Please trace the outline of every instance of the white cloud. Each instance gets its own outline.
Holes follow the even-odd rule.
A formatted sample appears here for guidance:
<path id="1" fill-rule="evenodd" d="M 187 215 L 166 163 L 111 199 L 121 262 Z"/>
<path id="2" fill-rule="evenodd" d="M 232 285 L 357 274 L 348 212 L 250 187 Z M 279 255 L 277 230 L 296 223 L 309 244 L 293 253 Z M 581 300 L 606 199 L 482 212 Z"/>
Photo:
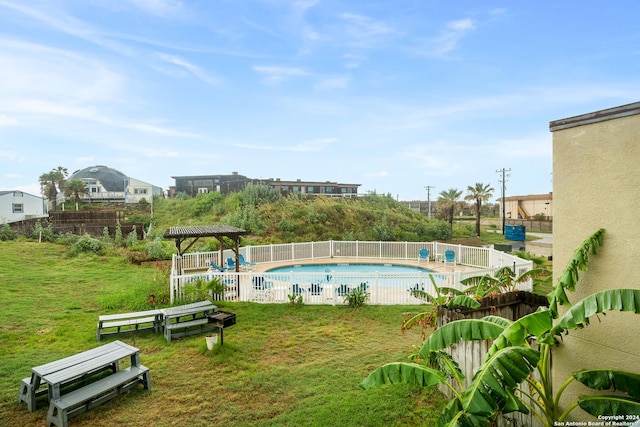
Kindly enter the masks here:
<path id="1" fill-rule="evenodd" d="M 440 34 L 440 35 L 431 40 L 423 53 L 433 56 L 445 56 L 458 48 L 462 39 L 470 32 L 476 28 L 475 22 L 469 18 L 457 20 L 448 22 L 444 30 Z"/>
<path id="2" fill-rule="evenodd" d="M 324 138 L 321 139 L 306 141 L 300 143 L 292 146 L 266 146 L 250 144 L 237 143 L 232 145 L 239 147 L 271 151 L 305 152 L 319 152 L 324 150 L 329 145 L 339 141 L 335 138 Z"/>
<path id="3" fill-rule="evenodd" d="M 315 86 L 316 89 L 324 91 L 325 90 L 332 90 L 343 89 L 349 86 L 350 79 L 348 76 L 334 76 L 325 78 L 318 82 Z"/>
<path id="4" fill-rule="evenodd" d="M 136 51 L 128 46 L 113 41 L 106 37 L 90 25 L 66 14 L 50 7 L 45 10 L 41 10 L 10 1 L 6 0 L 0 0 L 0 5 L 26 15 L 30 18 L 62 33 L 68 34 L 111 50 L 130 57 L 136 57 Z"/>
<path id="5" fill-rule="evenodd" d="M 363 55 L 350 53 L 351 54 L 346 54 L 342 56 L 345 60 L 345 67 L 349 69 L 351 69 L 359 67 L 367 58 Z"/>
<path id="6" fill-rule="evenodd" d="M 182 70 L 186 70 L 186 72 L 196 77 L 206 83 L 211 85 L 215 85 L 221 82 L 219 78 L 208 73 L 201 68 L 191 63 L 184 59 L 174 55 L 160 53 L 156 55 L 165 62 L 175 66 Z"/>
<path id="7" fill-rule="evenodd" d="M 396 30 L 382 21 L 373 19 L 366 16 L 355 14 L 346 13 L 339 16 L 346 25 L 346 35 L 349 40 L 347 44 L 353 47 L 362 48 L 369 48 L 378 46 L 384 42 L 386 37 L 399 34 Z"/>
<path id="8" fill-rule="evenodd" d="M 161 16 L 171 16 L 178 12 L 183 6 L 183 2 L 176 0 L 130 0 L 136 7 L 143 11 L 154 15 Z"/>
<path id="9" fill-rule="evenodd" d="M 12 117 L 10 117 L 6 115 L 0 114 L 0 127 L 5 126 L 14 126 L 18 124 L 18 120 Z"/>
<path id="10" fill-rule="evenodd" d="M 378 177 L 383 178 L 389 176 L 389 174 L 386 170 L 382 170 L 382 171 L 366 173 L 364 176 L 369 178 L 369 177 L 373 178 Z"/>
<path id="11" fill-rule="evenodd" d="M 287 80 L 294 78 L 306 76 L 310 74 L 303 69 L 294 67 L 268 66 L 254 66 L 253 69 L 264 77 L 265 84 L 273 85 L 277 85 Z"/>
<path id="12" fill-rule="evenodd" d="M 91 156 L 87 156 L 85 157 L 78 157 L 74 158 L 73 162 L 76 164 L 86 165 L 87 164 L 91 164 L 94 162 L 94 158 Z"/>

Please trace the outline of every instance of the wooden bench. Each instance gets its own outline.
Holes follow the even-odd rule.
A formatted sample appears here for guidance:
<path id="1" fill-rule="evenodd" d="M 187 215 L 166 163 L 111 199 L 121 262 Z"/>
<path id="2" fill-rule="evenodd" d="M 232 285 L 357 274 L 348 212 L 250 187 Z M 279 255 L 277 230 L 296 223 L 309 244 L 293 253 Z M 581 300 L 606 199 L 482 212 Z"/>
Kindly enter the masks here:
<path id="1" fill-rule="evenodd" d="M 51 401 L 47 415 L 46 424 L 49 427 L 53 425 L 60 427 L 68 427 L 68 419 L 112 399 L 117 396 L 122 394 L 139 383 L 144 385 L 145 389 L 150 390 L 151 386 L 148 368 L 141 365 L 129 367 L 69 393 L 63 395 L 59 398 Z"/>
<path id="2" fill-rule="evenodd" d="M 208 315 L 217 311 L 217 307 L 209 301 L 203 301 L 195 303 L 163 309 L 164 327 L 164 333 L 167 343 L 170 343 L 173 338 L 202 333 L 211 331 L 218 330 L 217 326 L 209 323 Z"/>
<path id="3" fill-rule="evenodd" d="M 162 329 L 163 315 L 162 310 L 158 309 L 138 312 L 107 315 L 103 315 L 99 316 L 96 336 L 99 343 L 102 336 L 113 335 L 124 333 L 133 333 L 137 331 L 152 329 L 157 333 Z M 105 329 L 111 329 L 114 328 L 117 330 L 113 331 L 109 331 L 105 332 Z"/>
<path id="4" fill-rule="evenodd" d="M 116 341 L 61 359 L 31 368 L 31 377 L 21 380 L 18 401 L 27 403 L 27 409 L 31 412 L 36 411 L 36 398 L 46 395 L 49 401 L 59 397 L 63 391 L 101 372 L 108 370 L 116 373 L 119 369 L 119 363 L 121 359 L 130 358 L 131 366 L 139 365 L 139 349 L 117 340 Z"/>

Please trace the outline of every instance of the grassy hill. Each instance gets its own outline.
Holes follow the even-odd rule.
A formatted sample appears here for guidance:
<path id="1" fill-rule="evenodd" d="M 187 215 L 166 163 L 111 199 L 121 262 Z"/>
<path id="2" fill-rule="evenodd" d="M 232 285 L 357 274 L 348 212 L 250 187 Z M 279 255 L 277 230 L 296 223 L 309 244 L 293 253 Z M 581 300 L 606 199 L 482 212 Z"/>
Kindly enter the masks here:
<path id="1" fill-rule="evenodd" d="M 454 237 L 470 237 L 474 235 L 472 223 L 454 223 L 453 231 L 447 222 L 437 219 L 429 219 L 389 197 L 374 194 L 356 198 L 335 198 L 299 195 L 284 197 L 265 187 L 247 187 L 244 191 L 226 196 L 215 193 L 202 194 L 195 198 L 179 197 L 172 199 L 155 199 L 153 209 L 153 232 L 159 234 L 169 227 L 176 226 L 226 224 L 250 231 L 249 244 L 261 244 L 329 240 L 414 241 L 448 240 Z"/>

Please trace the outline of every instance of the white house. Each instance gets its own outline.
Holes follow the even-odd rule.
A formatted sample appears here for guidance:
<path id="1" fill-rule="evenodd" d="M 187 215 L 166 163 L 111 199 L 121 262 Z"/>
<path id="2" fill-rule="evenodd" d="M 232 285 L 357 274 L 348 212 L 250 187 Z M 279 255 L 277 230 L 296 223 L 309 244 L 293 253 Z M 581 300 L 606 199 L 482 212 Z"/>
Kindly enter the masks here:
<path id="1" fill-rule="evenodd" d="M 101 165 L 96 165 L 75 172 L 66 180 L 79 180 L 83 181 L 87 189 L 87 194 L 82 195 L 81 198 L 84 202 L 113 202 L 136 203 L 144 198 L 148 202 L 152 202 L 153 196 L 159 196 L 163 194 L 162 188 L 153 185 L 127 176 L 118 170 Z"/>
<path id="2" fill-rule="evenodd" d="M 152 202 L 153 196 L 161 196 L 163 192 L 162 188 L 153 185 L 133 178 L 129 178 L 128 183 L 125 203 L 135 203 L 139 202 L 143 198 L 148 202 Z"/>
<path id="3" fill-rule="evenodd" d="M 0 191 L 0 224 L 22 221 L 28 219 L 43 217 L 47 215 L 46 208 L 46 203 L 43 197 L 31 195 L 31 194 L 15 190 L 17 191 Z"/>

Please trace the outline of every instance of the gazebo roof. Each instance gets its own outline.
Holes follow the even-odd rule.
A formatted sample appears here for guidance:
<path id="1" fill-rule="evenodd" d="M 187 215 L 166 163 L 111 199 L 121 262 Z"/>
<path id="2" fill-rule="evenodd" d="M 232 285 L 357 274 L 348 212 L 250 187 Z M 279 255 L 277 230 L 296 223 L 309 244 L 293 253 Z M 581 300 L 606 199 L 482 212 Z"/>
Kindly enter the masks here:
<path id="1" fill-rule="evenodd" d="M 199 237 L 214 237 L 221 242 L 221 250 L 224 245 L 224 237 L 231 239 L 235 244 L 236 254 L 239 241 L 241 235 L 249 234 L 247 231 L 236 227 L 224 225 L 210 225 L 206 226 L 193 226 L 171 227 L 165 231 L 163 237 L 169 239 L 174 239 L 179 256 L 188 250 L 195 242 Z M 188 238 L 195 239 L 182 252 L 181 248 L 181 243 Z"/>
<path id="2" fill-rule="evenodd" d="M 171 227 L 165 231 L 164 238 L 178 238 L 201 237 L 227 237 L 234 238 L 238 236 L 248 234 L 248 232 L 242 229 L 236 227 L 223 225 L 209 225 L 207 226 L 195 226 Z"/>

